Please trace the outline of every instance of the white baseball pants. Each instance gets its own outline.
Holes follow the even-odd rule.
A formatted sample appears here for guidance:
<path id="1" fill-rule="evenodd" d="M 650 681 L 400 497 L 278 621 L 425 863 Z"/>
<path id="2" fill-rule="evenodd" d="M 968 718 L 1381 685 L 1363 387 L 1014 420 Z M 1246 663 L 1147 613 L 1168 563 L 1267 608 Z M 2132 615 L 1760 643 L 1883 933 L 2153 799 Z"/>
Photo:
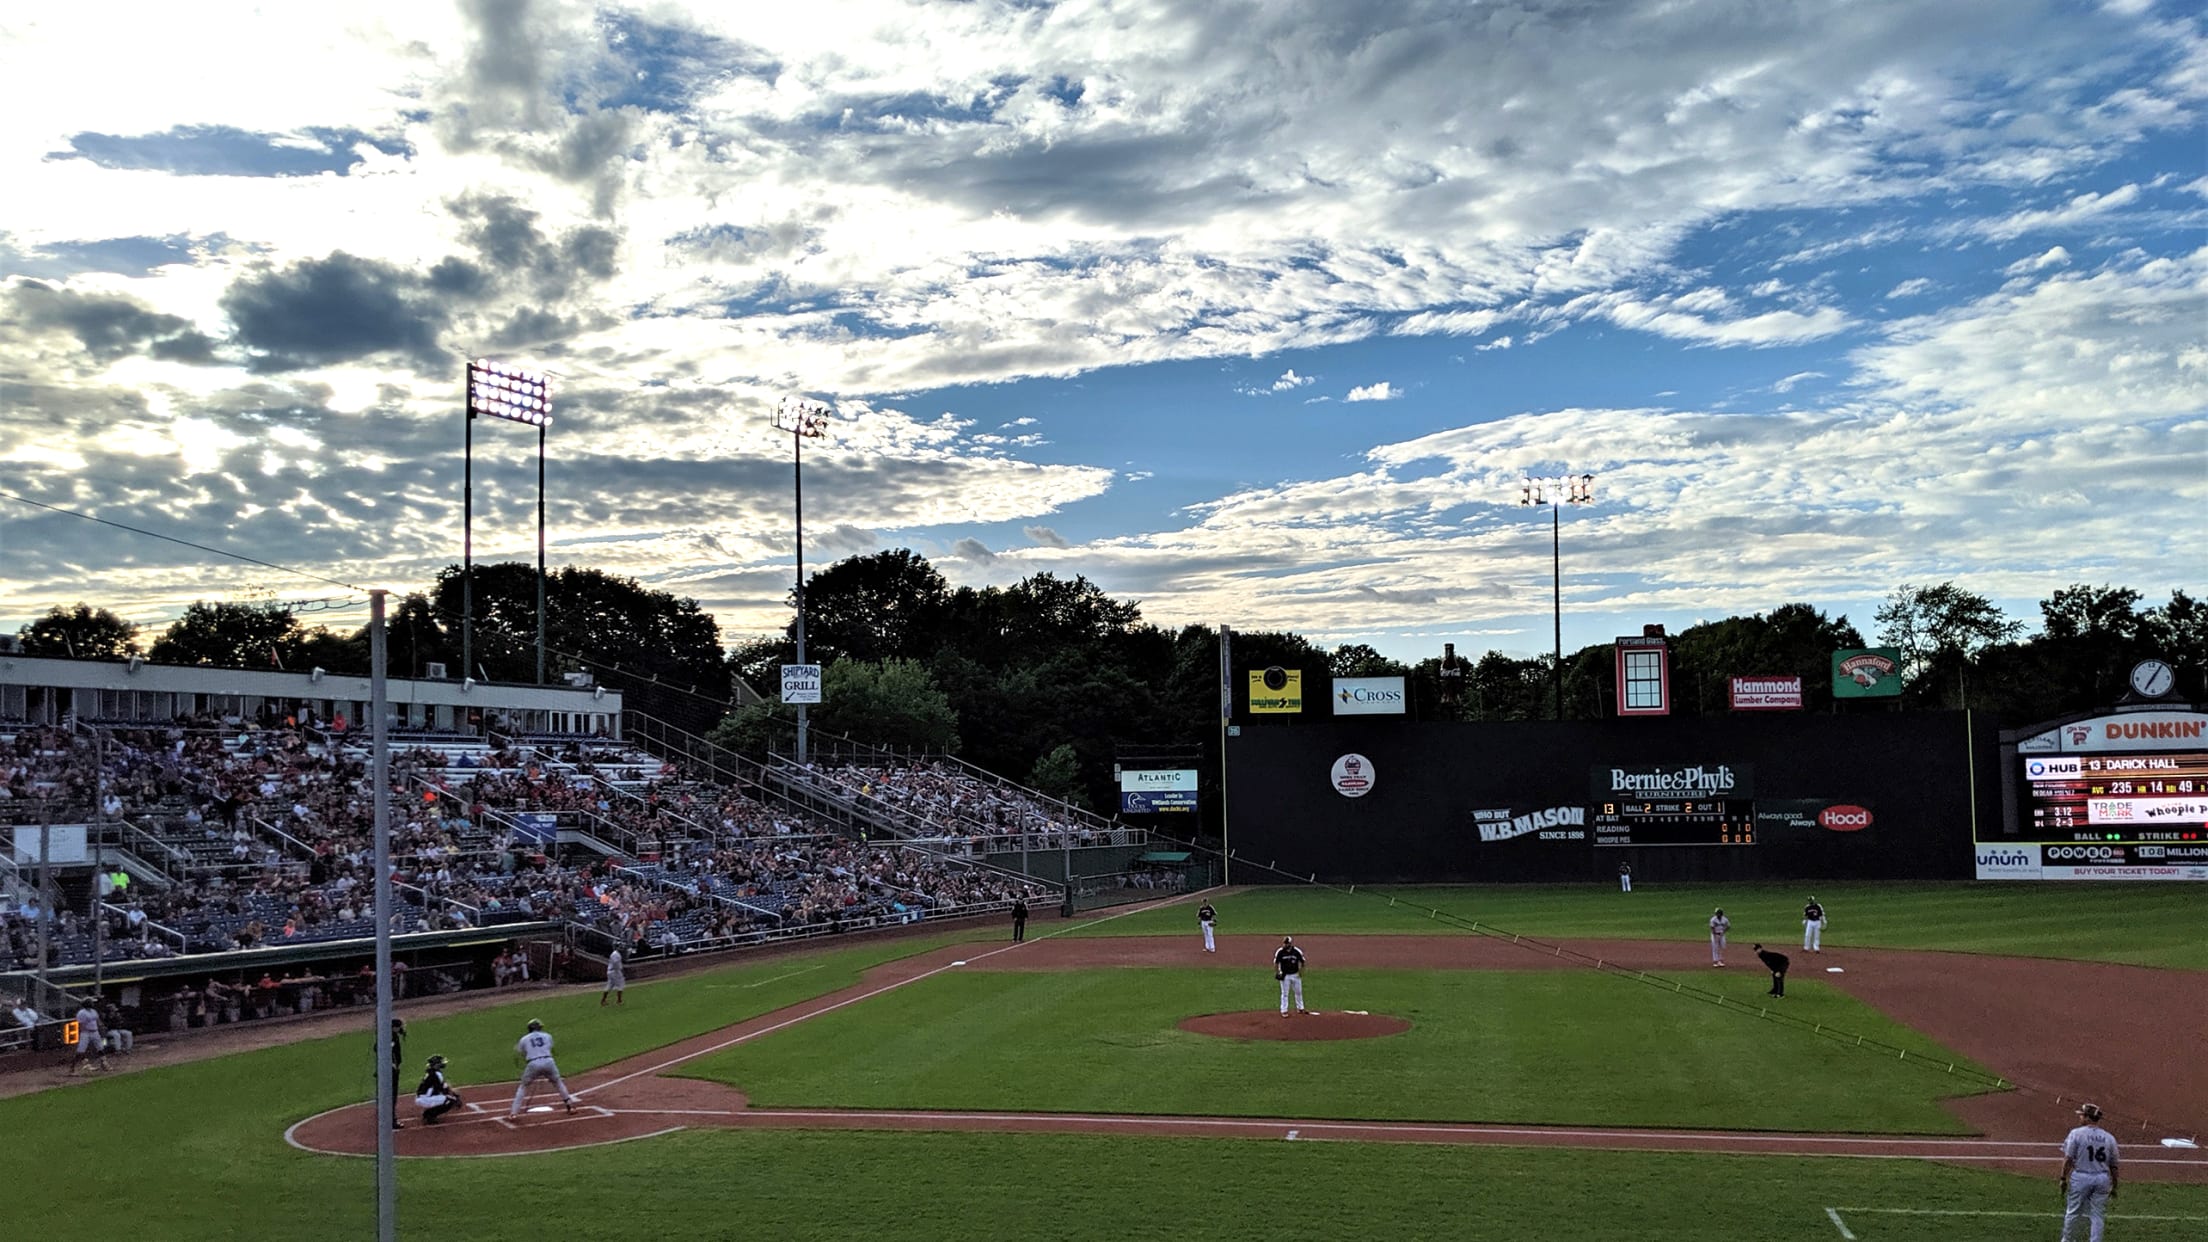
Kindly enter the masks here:
<path id="1" fill-rule="evenodd" d="M 1621 873 L 1619 877 L 1621 892 L 1631 892 L 1632 883 L 1630 874 Z"/>
<path id="2" fill-rule="evenodd" d="M 1727 942 L 1727 935 L 1723 933 L 1711 933 L 1710 938 L 1710 946 L 1713 965 L 1722 965 L 1724 952 Z"/>
<path id="3" fill-rule="evenodd" d="M 1813 951 L 1821 951 L 1821 935 L 1825 920 L 1804 920 L 1804 928 L 1803 949 Z"/>
<path id="4" fill-rule="evenodd" d="M 531 1088 L 538 1081 L 550 1081 L 564 1102 L 572 1103 L 574 1098 L 567 1088 L 554 1061 L 531 1061 L 525 1069 L 515 1094 L 509 1116 L 517 1116 L 521 1113 Z"/>
<path id="5" fill-rule="evenodd" d="M 2061 1237 L 2062 1242 L 2072 1242 L 2074 1228 L 2081 1215 L 2089 1219 L 2088 1242 L 2102 1242 L 2104 1230 L 2104 1216 L 2110 1193 L 2110 1180 L 2106 1173 L 2072 1173 L 2068 1184 Z"/>
<path id="6" fill-rule="evenodd" d="M 1285 1016 L 1289 1011 L 1291 993 L 1292 991 L 1295 1011 L 1302 1012 L 1305 1006 L 1303 984 L 1300 974 L 1288 974 L 1281 979 L 1281 987 L 1280 1012 Z"/>
<path id="7" fill-rule="evenodd" d="M 1214 925 L 1209 922 L 1202 922 L 1201 927 L 1204 951 L 1209 952 L 1215 952 Z"/>

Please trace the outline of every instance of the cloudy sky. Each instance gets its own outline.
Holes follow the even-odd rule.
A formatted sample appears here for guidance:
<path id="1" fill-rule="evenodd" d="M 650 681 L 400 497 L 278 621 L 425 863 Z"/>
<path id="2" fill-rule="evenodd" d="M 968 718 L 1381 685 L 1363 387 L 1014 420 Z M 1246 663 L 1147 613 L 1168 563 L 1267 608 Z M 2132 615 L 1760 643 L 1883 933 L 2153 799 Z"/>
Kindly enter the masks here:
<path id="1" fill-rule="evenodd" d="M 1522 477 L 1593 473 L 1595 501 L 1562 514 L 1566 646 L 1804 599 L 1859 621 L 1897 582 L 1956 580 L 2031 620 L 2036 599 L 2075 580 L 2202 590 L 2208 503 L 2208 30 L 2197 4 L 2162 1 L 1284 3 L 1237 0 L 817 0 L 801 5 L 464 0 L 460 3 L 13 5 L 0 19 L 0 491 L 369 585 L 415 588 L 460 554 L 463 361 L 487 355 L 556 374 L 548 497 L 553 561 L 604 567 L 701 600 L 735 640 L 785 625 L 792 561 L 790 440 L 771 426 L 777 399 L 803 393 L 835 406 L 828 436 L 805 454 L 807 563 L 911 546 L 960 585 L 1082 573 L 1156 622 L 1287 628 L 1400 656 L 1549 646 L 1550 514 L 1520 506 Z M 331 588 L 0 499 L 0 628 L 80 598 L 159 624 L 194 598 L 328 597 Z M 497 423 L 477 426 L 478 558 L 533 554 L 534 436 Z"/>

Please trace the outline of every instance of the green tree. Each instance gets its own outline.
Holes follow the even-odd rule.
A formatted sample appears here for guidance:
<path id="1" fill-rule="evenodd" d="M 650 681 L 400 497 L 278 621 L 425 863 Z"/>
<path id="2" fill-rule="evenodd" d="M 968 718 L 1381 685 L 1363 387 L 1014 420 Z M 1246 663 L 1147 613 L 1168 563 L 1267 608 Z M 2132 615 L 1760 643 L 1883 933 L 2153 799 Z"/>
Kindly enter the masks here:
<path id="1" fill-rule="evenodd" d="M 1027 783 L 1034 790 L 1077 806 L 1087 807 L 1091 802 L 1084 792 L 1080 759 L 1075 747 L 1068 743 L 1061 743 L 1037 760 L 1030 773 Z"/>
<path id="2" fill-rule="evenodd" d="M 916 661 L 899 659 L 875 662 L 844 660 L 823 667 L 822 703 L 812 709 L 812 718 L 822 730 L 881 747 L 954 753 L 959 749 L 958 718 L 947 696 L 935 684 L 927 667 Z"/>
<path id="3" fill-rule="evenodd" d="M 292 611 L 276 603 L 259 604 L 195 601 L 151 646 L 148 657 L 157 662 L 230 668 L 296 668 L 302 631 Z"/>
<path id="4" fill-rule="evenodd" d="M 1331 674 L 1336 677 L 1374 677 L 1407 675 L 1410 670 L 1400 662 L 1385 657 L 1369 644 L 1342 644 L 1334 650 L 1329 660 Z"/>
<path id="5" fill-rule="evenodd" d="M 139 627 L 109 610 L 80 602 L 69 609 L 56 605 L 43 617 L 19 628 L 17 636 L 26 654 L 61 656 L 80 659 L 121 660 L 140 653 Z"/>
<path id="6" fill-rule="evenodd" d="M 1989 599 L 1948 582 L 1933 586 L 1904 585 L 1896 589 L 1874 615 L 1882 644 L 1901 649 L 1907 681 L 1905 699 L 1925 706 L 1969 706 L 1972 666 L 1995 647 L 2012 641 L 2022 629 L 2022 624 L 2006 617 Z"/>
<path id="7" fill-rule="evenodd" d="M 944 579 L 924 558 L 907 548 L 845 559 L 811 576 L 804 587 L 808 661 L 824 664 L 840 660 L 928 659 L 938 646 L 951 595 Z M 794 639 L 794 617 L 788 633 Z"/>
<path id="8" fill-rule="evenodd" d="M 2138 591 L 2110 586 L 2093 587 L 2077 584 L 2057 590 L 2040 604 L 2045 636 L 2054 639 L 2104 639 L 2128 645 L 2140 638 L 2143 620 L 2136 608 L 2141 598 Z"/>

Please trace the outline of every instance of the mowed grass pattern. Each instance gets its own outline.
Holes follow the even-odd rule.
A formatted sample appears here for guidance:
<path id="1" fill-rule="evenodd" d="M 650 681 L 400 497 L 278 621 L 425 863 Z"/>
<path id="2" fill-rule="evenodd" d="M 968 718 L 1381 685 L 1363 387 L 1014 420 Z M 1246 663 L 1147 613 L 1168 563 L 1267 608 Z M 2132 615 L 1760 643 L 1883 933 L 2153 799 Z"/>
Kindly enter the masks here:
<path id="1" fill-rule="evenodd" d="M 1864 1132 L 1964 1133 L 1935 1101 L 1969 1085 L 1921 1062 L 1871 1054 L 1754 1017 L 1765 975 L 1751 971 L 1717 981 L 1745 1004 L 1723 1007 L 1674 995 L 1655 986 L 1587 972 L 1313 971 L 1309 987 L 1314 1008 L 1362 1009 L 1411 1019 L 1413 1030 L 1383 1039 L 1331 1042 L 1232 1041 L 1180 1031 L 1177 1021 L 1197 1014 L 1272 1008 L 1278 991 L 1263 972 L 1129 968 L 1062 973 L 950 972 L 692 1064 L 682 1072 L 731 1082 L 760 1106 L 1015 1110 L 1541 1123 Z M 1943 1066 L 1957 1057 L 1815 980 L 1802 980 L 1772 1004 L 1797 1017 L 1900 1046 Z"/>
<path id="2" fill-rule="evenodd" d="M 1813 893 L 1828 910 L 1827 950 L 1857 946 L 1964 951 L 2208 970 L 2208 940 L 2200 931 L 2208 884 L 2165 884 L 1920 884 L 1817 881 L 1791 885 L 1670 885 L 1640 881 L 1629 895 L 1608 884 L 1335 889 L 1301 885 L 1255 887 L 1216 898 L 1221 932 L 1268 934 L 1449 934 L 1462 931 L 1461 919 L 1538 937 L 1705 941 L 1711 910 L 1722 906 L 1733 921 L 1732 941 L 1743 948 L 1754 941 L 1799 946 L 1802 906 Z M 1141 912 L 1080 929 L 1082 935 L 1195 934 L 1195 897 L 1175 906 Z M 1450 918 L 1436 919 L 1427 912 L 1435 907 Z"/>

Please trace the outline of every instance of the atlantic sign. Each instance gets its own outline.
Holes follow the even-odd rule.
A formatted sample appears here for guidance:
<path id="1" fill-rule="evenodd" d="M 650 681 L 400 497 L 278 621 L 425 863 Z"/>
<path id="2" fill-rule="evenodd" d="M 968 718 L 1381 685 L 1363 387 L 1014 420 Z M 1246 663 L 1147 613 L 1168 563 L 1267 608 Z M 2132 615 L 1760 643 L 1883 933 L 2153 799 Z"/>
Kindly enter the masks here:
<path id="1" fill-rule="evenodd" d="M 1369 715 L 1401 715 L 1406 713 L 1407 696 L 1404 677 L 1337 678 L 1332 681 L 1333 690 L 1334 716 Z"/>
<path id="2" fill-rule="evenodd" d="M 1198 772 L 1194 769 L 1123 769 L 1120 774 L 1121 811 L 1133 814 L 1194 812 L 1198 807 Z"/>

